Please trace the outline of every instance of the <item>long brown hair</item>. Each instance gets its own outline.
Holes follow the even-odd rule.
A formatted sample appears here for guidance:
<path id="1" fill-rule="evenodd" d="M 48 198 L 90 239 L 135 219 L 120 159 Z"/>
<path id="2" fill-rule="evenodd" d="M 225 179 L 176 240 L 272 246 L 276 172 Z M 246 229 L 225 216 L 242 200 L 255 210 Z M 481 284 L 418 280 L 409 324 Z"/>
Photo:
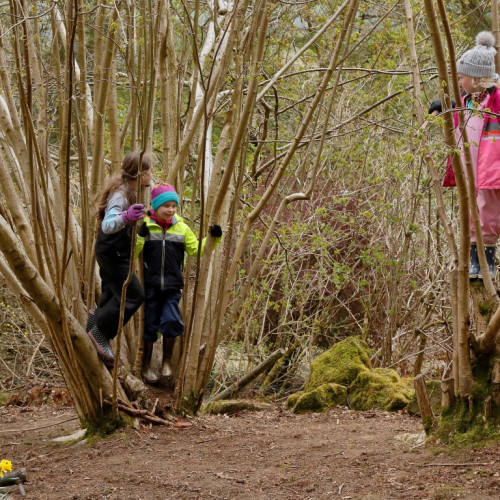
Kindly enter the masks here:
<path id="1" fill-rule="evenodd" d="M 142 167 L 139 173 L 140 152 L 130 152 L 123 158 L 121 167 L 122 173 L 118 175 L 109 178 L 104 188 L 97 199 L 97 207 L 95 215 L 99 220 L 103 220 L 107 204 L 110 196 L 115 192 L 119 190 L 123 192 L 129 205 L 134 204 L 136 199 L 136 184 L 135 182 L 142 172 L 148 171 L 151 167 L 151 157 L 146 152 L 142 157 Z"/>

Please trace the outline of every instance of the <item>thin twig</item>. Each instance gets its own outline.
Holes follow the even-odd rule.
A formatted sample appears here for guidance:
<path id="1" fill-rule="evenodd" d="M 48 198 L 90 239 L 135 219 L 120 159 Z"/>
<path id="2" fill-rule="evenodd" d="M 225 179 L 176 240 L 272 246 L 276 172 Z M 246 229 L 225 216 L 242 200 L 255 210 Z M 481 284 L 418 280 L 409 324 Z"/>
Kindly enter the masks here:
<path id="1" fill-rule="evenodd" d="M 24 429 L 11 429 L 1 430 L 0 428 L 0 434 L 7 433 L 13 433 L 26 432 L 33 431 L 50 427 L 54 426 L 74 420 L 78 419 L 77 415 L 68 419 L 62 421 L 56 422 L 55 422 L 45 425 L 37 427 Z"/>
<path id="2" fill-rule="evenodd" d="M 41 338 L 34 351 L 30 359 L 27 370 L 26 371 L 26 376 L 29 376 L 34 360 L 40 348 L 40 347 L 45 339 L 45 335 L 42 334 Z"/>
<path id="3" fill-rule="evenodd" d="M 427 467 L 440 466 L 484 466 L 493 465 L 490 463 L 433 463 L 429 464 L 424 464 L 423 466 Z"/>

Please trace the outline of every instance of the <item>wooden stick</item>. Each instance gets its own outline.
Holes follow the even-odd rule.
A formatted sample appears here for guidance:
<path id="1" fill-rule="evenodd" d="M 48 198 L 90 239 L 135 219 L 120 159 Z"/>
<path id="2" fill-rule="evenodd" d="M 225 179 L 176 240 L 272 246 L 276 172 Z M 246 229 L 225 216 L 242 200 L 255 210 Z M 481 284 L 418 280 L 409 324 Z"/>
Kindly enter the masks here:
<path id="1" fill-rule="evenodd" d="M 476 463 L 470 462 L 472 463 L 439 463 L 423 464 L 424 467 L 443 466 L 484 466 L 493 465 L 490 463 Z"/>
<path id="2" fill-rule="evenodd" d="M 244 377 L 230 385 L 229 387 L 208 400 L 207 402 L 212 402 L 228 398 L 247 385 L 270 366 L 274 364 L 285 352 L 282 347 L 274 352 L 258 365 Z"/>
<path id="3" fill-rule="evenodd" d="M 414 385 L 416 393 L 418 405 L 419 406 L 422 420 L 425 431 L 428 433 L 435 423 L 435 419 L 430 402 L 425 383 L 423 374 L 419 374 L 414 380 Z"/>
<path id="4" fill-rule="evenodd" d="M 160 424 L 165 425 L 175 425 L 175 420 L 169 416 L 167 419 L 163 419 L 153 414 L 148 410 L 143 410 L 137 409 L 133 407 L 122 402 L 117 402 L 117 408 L 130 415 L 137 417 L 139 417 L 152 423 Z M 104 400 L 104 403 L 109 406 L 113 406 L 113 402 L 108 400 Z"/>

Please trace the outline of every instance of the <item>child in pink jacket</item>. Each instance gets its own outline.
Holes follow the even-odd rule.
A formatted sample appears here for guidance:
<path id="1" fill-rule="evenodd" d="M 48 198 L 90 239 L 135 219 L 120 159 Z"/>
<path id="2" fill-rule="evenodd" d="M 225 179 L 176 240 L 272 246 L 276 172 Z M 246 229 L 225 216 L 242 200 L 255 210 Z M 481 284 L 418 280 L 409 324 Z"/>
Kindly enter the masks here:
<path id="1" fill-rule="evenodd" d="M 495 39 L 492 33 L 484 31 L 476 35 L 476 47 L 465 52 L 457 61 L 457 68 L 459 83 L 462 88 L 462 107 L 470 108 L 465 117 L 467 136 L 475 175 L 477 195 L 476 199 L 488 266 L 488 270 L 491 276 L 495 276 L 495 254 L 496 244 L 500 234 L 500 119 L 493 114 L 500 114 L 500 90 L 495 83 Z M 471 218 L 471 238 L 469 275 L 471 279 L 482 278 L 482 271 L 479 264 L 474 226 Z M 454 186 L 455 181 L 450 164 L 443 185 Z M 457 127 L 457 137 L 464 161 L 464 141 L 459 129 Z M 433 104 L 429 110 L 430 113 L 438 108 Z"/>

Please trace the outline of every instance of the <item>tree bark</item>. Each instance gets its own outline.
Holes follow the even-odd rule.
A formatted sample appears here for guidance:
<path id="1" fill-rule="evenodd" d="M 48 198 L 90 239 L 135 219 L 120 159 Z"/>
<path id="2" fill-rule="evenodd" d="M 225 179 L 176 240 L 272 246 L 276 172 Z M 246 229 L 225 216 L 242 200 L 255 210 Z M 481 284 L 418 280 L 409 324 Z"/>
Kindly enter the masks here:
<path id="1" fill-rule="evenodd" d="M 431 406 L 430 401 L 425 384 L 424 375 L 420 374 L 415 377 L 414 382 L 418 405 L 420 409 L 421 416 L 424 428 L 428 434 L 435 425 L 435 418 Z"/>

